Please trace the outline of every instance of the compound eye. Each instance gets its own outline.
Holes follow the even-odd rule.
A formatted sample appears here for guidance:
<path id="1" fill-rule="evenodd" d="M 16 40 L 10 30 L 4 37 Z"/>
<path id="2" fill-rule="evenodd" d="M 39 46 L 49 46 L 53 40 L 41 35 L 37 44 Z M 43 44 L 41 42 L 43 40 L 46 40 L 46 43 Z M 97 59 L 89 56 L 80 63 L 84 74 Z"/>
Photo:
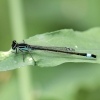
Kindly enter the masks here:
<path id="1" fill-rule="evenodd" d="M 15 50 L 17 45 L 17 43 L 14 39 L 14 41 L 12 41 L 12 49 Z"/>
<path id="2" fill-rule="evenodd" d="M 16 40 L 12 40 L 14 41 L 12 43 L 16 44 Z"/>

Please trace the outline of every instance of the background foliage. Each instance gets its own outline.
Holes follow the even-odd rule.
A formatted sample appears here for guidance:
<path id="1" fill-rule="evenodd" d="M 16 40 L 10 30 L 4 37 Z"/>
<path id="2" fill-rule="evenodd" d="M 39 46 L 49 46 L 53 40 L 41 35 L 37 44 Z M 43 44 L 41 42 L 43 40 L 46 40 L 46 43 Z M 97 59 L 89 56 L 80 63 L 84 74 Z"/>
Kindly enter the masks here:
<path id="1" fill-rule="evenodd" d="M 100 10 L 99 12 L 100 6 L 100 1 L 98 0 L 74 0 L 76 1 L 70 0 L 52 0 L 54 1 L 46 0 L 15 0 L 17 1 L 11 0 L 0 0 L 0 51 L 7 51 L 10 49 L 12 40 L 16 39 L 16 40 L 20 41 L 33 35 L 62 29 L 73 29 L 79 31 L 83 31 L 93 27 L 97 27 L 100 26 Z M 66 63 L 56 67 L 46 67 L 48 68 L 43 67 L 43 68 L 35 66 L 35 67 L 32 66 L 24 67 L 14 70 L 10 71 L 0 72 L 0 100 L 100 100 L 100 68 L 98 64 L 78 63 L 79 64 L 73 63 Z M 99 42 L 97 45 L 98 45 L 99 48 Z"/>

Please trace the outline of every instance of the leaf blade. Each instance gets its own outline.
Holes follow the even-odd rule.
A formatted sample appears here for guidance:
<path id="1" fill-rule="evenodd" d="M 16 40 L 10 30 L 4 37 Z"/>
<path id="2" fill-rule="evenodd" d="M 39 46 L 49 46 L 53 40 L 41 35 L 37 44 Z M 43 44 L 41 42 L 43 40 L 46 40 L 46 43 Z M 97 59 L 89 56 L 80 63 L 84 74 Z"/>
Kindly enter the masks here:
<path id="1" fill-rule="evenodd" d="M 71 62 L 79 63 L 79 62 L 96 63 L 100 63 L 100 47 L 99 45 L 100 41 L 99 36 L 100 38 L 99 32 L 100 34 L 100 28 L 95 28 L 82 32 L 74 31 L 71 29 L 66 29 L 60 30 L 53 32 L 43 34 L 34 36 L 29 38 L 30 39 L 26 39 L 25 42 L 31 45 L 49 46 L 64 47 L 68 47 L 73 48 L 77 51 L 75 52 L 82 52 L 89 53 L 97 55 L 97 59 L 91 59 L 84 57 L 77 56 L 73 55 L 56 53 L 50 52 L 46 52 L 38 50 L 34 50 L 32 53 L 32 55 L 34 59 L 35 60 L 37 65 L 43 67 L 52 66 L 56 66 L 62 64 L 62 63 Z M 17 54 L 17 55 L 12 53 L 10 49 L 8 52 L 0 52 L 0 71 L 7 70 L 9 70 L 22 67 L 23 66 L 30 65 L 34 65 L 34 63 L 30 57 L 30 55 L 26 53 L 25 54 L 25 62 L 23 62 L 23 57 L 21 53 Z M 1 56 L 4 55 L 5 53 L 5 56 Z"/>

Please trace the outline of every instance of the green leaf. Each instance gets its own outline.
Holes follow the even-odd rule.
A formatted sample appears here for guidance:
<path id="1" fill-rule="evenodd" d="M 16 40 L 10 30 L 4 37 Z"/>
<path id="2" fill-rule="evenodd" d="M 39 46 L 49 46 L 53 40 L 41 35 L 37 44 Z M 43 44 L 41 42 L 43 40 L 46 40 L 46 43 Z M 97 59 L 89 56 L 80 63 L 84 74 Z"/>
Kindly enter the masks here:
<path id="1" fill-rule="evenodd" d="M 31 53 L 33 57 L 36 62 L 36 65 L 39 66 L 44 67 L 55 66 L 59 65 L 63 63 L 70 62 L 81 62 L 96 63 L 100 63 L 100 45 L 99 47 L 100 39 L 100 28 L 95 28 L 82 32 L 74 31 L 71 29 L 65 29 L 52 32 L 39 35 L 38 35 L 31 37 L 30 38 L 25 40 L 26 43 L 32 45 L 46 46 L 67 47 L 74 48 L 76 52 L 87 53 L 89 53 L 97 55 L 97 58 L 91 58 L 83 57 L 76 55 L 66 54 L 54 52 L 46 51 L 35 50 Z M 26 53 L 25 54 L 25 60 L 23 63 L 23 56 L 21 52 L 20 52 L 17 54 L 12 53 L 12 50 L 7 51 L 9 52 L 0 52 L 0 71 L 9 70 L 22 67 L 23 66 L 30 65 L 34 65 L 34 62 L 30 56 L 30 54 Z M 19 43 L 18 40 L 17 42 Z"/>

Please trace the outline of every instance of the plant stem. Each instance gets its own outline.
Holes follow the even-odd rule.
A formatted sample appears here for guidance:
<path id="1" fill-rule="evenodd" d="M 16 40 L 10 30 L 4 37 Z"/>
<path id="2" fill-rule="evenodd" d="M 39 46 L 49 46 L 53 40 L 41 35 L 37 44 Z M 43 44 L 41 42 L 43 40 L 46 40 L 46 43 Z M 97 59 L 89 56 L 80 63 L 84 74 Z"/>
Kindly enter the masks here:
<path id="1" fill-rule="evenodd" d="M 9 6 L 10 18 L 12 31 L 13 35 L 12 33 L 14 39 L 16 39 L 18 41 L 22 41 L 26 36 L 25 32 L 26 33 L 24 21 L 23 11 L 22 8 L 23 10 L 22 1 L 20 0 L 9 0 Z M 21 97 L 21 100 L 31 100 L 31 80 L 30 78 L 29 67 L 21 67 L 21 68 L 17 70 L 19 87 L 19 93 Z M 33 100 L 33 97 L 32 99 Z"/>

